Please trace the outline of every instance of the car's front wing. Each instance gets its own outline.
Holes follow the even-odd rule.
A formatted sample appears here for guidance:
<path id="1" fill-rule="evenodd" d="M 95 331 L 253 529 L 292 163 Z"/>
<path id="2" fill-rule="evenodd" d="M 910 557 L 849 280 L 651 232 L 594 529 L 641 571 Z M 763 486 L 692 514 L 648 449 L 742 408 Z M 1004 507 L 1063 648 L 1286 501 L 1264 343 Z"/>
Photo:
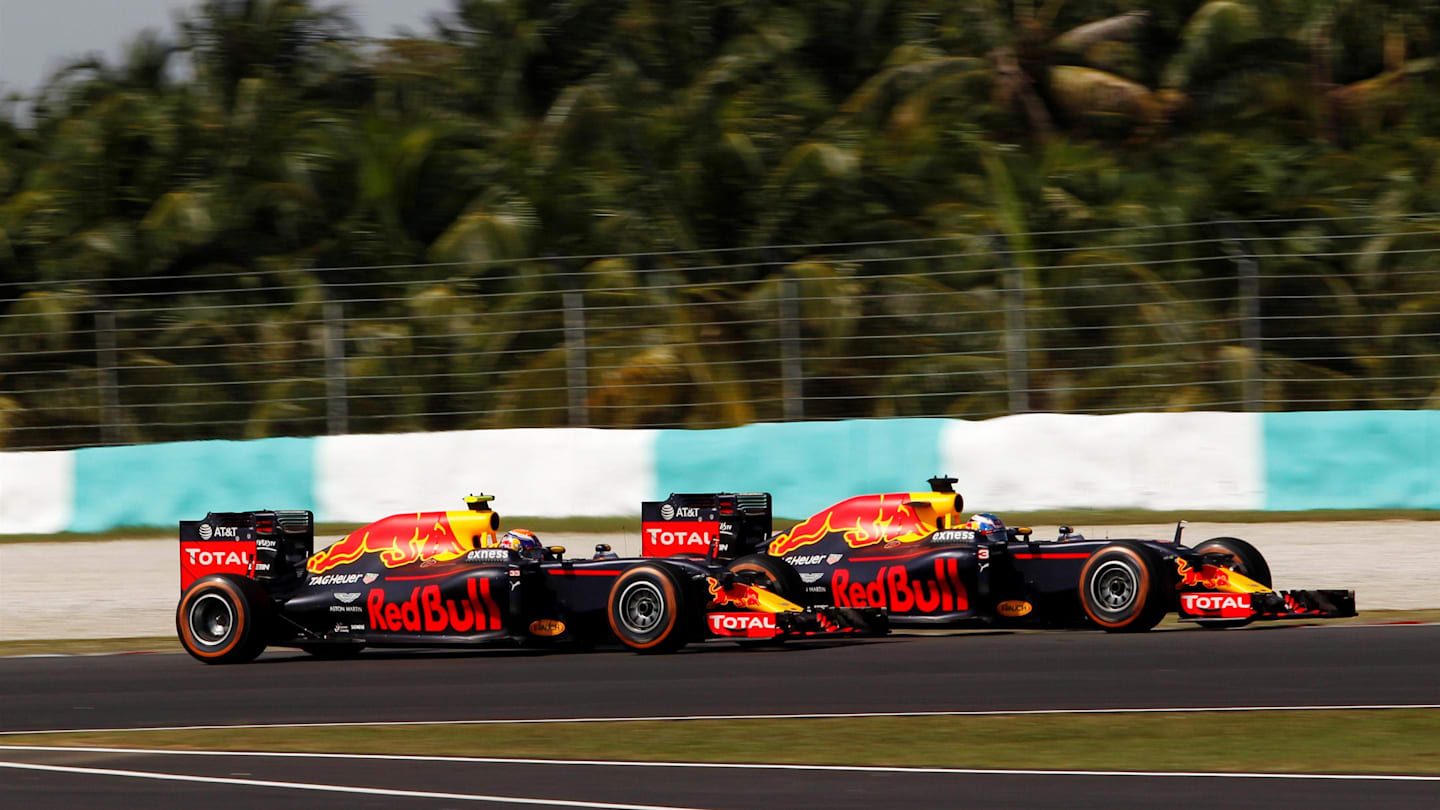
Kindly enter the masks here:
<path id="1" fill-rule="evenodd" d="M 1284 619 L 1322 619 L 1351 617 L 1356 615 L 1354 590 L 1290 590 L 1249 593 L 1195 592 L 1180 594 L 1178 616 L 1182 620 L 1239 619 L 1267 620 Z"/>
<path id="2" fill-rule="evenodd" d="M 774 613 L 741 611 L 731 612 L 715 611 L 707 614 L 708 628 L 712 636 L 725 638 L 770 639 L 777 640 L 834 636 L 881 635 L 888 633 L 888 614 L 882 609 L 852 609 L 832 607 L 824 607 Z"/>

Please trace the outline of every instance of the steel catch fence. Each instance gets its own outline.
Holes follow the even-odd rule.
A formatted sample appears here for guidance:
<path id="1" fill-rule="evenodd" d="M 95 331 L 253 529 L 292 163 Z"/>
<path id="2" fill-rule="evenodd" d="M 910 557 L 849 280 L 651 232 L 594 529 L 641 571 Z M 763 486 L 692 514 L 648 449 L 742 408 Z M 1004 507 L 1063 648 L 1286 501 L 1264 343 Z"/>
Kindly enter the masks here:
<path id="1" fill-rule="evenodd" d="M 906 240 L 362 267 L 285 266 L 163 276 L 0 284 L 0 449 L 49 449 L 175 440 L 527 426 L 714 427 L 769 421 L 935 416 L 978 418 L 1026 412 L 1100 413 L 1145 410 L 1293 410 L 1440 407 L 1440 213 L 1317 218 L 1230 220 L 1017 234 L 968 234 Z"/>

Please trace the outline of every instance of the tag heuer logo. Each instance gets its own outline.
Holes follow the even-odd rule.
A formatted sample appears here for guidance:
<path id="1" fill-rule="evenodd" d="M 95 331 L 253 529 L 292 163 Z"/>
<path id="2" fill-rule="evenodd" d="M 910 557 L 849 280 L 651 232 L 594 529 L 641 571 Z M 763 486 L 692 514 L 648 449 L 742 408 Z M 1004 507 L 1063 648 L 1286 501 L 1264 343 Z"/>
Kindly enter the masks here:
<path id="1" fill-rule="evenodd" d="M 202 540 L 209 540 L 213 535 L 213 528 L 207 523 L 202 523 L 198 528 L 199 535 Z"/>
<path id="2" fill-rule="evenodd" d="M 660 509 L 660 513 L 663 520 L 671 520 L 675 514 L 675 509 L 671 504 L 665 502 Z"/>
<path id="3" fill-rule="evenodd" d="M 363 578 L 363 582 L 366 584 L 371 584 L 377 580 L 379 576 L 378 573 L 372 573 L 366 573 Z"/>
<path id="4" fill-rule="evenodd" d="M 843 559 L 843 554 L 830 554 L 826 559 L 827 564 L 834 565 Z"/>

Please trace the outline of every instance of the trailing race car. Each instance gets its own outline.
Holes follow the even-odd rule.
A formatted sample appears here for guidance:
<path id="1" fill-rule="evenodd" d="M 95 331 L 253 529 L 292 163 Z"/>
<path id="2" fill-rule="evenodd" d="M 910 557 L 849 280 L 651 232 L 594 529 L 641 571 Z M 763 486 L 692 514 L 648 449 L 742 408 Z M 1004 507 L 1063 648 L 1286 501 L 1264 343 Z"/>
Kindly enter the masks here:
<path id="1" fill-rule="evenodd" d="M 647 555 L 691 551 L 708 540 L 733 569 L 763 571 L 775 591 L 800 604 L 888 609 L 892 626 L 1040 625 L 1045 626 L 1097 626 L 1111 632 L 1143 632 L 1155 626 L 1169 611 L 1209 629 L 1243 626 L 1255 620 L 1336 618 L 1356 615 L 1353 590 L 1272 590 L 1270 568 L 1258 550 L 1239 538 L 1215 537 L 1187 547 L 1180 542 L 1183 520 L 1171 540 L 1138 539 L 1088 540 L 1064 526 L 1055 540 L 1036 540 L 1029 528 L 1010 528 L 994 515 L 982 514 L 962 519 L 963 499 L 953 488 L 956 478 L 930 478 L 931 492 L 862 495 L 841 502 L 772 537 L 768 495 L 671 495 L 667 501 L 642 506 Z M 727 532 L 704 507 L 718 499 L 764 500 L 764 510 L 741 511 Z"/>
<path id="2" fill-rule="evenodd" d="M 568 560 L 562 547 L 542 547 L 533 533 L 522 530 L 499 534 L 500 519 L 485 496 L 466 498 L 470 510 L 392 515 L 357 530 L 318 553 L 313 553 L 313 515 L 307 511 L 261 511 L 208 514 L 203 521 L 182 521 L 179 526 L 182 595 L 177 608 L 177 632 L 187 652 L 208 664 L 252 661 L 267 645 L 292 646 L 323 657 L 347 657 L 367 646 L 471 646 L 496 642 L 585 646 L 610 636 L 639 653 L 670 651 L 708 637 L 769 640 L 887 632 L 883 609 L 803 608 L 761 587 L 764 577 L 728 571 L 713 559 L 622 559 L 601 544 L 592 560 Z"/>

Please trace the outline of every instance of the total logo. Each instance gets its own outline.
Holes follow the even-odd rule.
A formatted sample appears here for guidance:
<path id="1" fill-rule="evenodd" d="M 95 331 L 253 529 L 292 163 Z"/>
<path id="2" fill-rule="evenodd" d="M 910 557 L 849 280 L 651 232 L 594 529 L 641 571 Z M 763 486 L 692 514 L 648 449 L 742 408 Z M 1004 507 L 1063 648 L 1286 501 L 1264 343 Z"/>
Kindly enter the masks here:
<path id="1" fill-rule="evenodd" d="M 220 538 L 236 539 L 238 536 L 238 528 L 233 526 L 219 526 L 213 527 L 207 523 L 201 523 L 198 529 L 199 537 L 203 540 L 209 540 L 213 537 Z"/>
<path id="2" fill-rule="evenodd" d="M 337 585 L 351 585 L 361 581 L 362 576 L 370 576 L 357 573 L 352 573 L 348 574 L 333 574 L 312 576 L 307 585 L 314 586 Z M 366 580 L 367 583 L 373 580 Z"/>
<path id="3" fill-rule="evenodd" d="M 646 531 L 646 539 L 648 543 L 664 546 L 695 546 L 707 548 L 712 540 L 712 536 L 709 531 L 693 532 L 679 531 L 671 532 L 649 527 Z"/>
<path id="4" fill-rule="evenodd" d="M 1249 617 L 1253 612 L 1249 594 L 1222 594 L 1184 593 L 1181 597 L 1181 610 L 1187 613 L 1213 615 L 1224 617 Z"/>
<path id="5" fill-rule="evenodd" d="M 769 638 L 778 634 L 778 628 L 773 614 L 763 613 L 711 613 L 708 617 L 710 629 L 714 635 Z"/>
<path id="6" fill-rule="evenodd" d="M 193 548 L 187 548 L 188 562 L 191 566 L 248 566 L 250 562 L 250 555 L 244 551 L 212 551 Z"/>
<path id="7" fill-rule="evenodd" d="M 945 612 L 968 609 L 968 593 L 958 574 L 958 561 L 954 558 L 939 558 L 934 561 L 934 579 L 911 579 L 909 571 L 902 565 L 880 567 L 873 580 L 868 582 L 852 581 L 850 571 L 843 568 L 834 571 L 831 581 L 836 607 L 864 608 L 869 607 L 887 608 L 893 613 L 916 612 L 920 613 Z"/>

